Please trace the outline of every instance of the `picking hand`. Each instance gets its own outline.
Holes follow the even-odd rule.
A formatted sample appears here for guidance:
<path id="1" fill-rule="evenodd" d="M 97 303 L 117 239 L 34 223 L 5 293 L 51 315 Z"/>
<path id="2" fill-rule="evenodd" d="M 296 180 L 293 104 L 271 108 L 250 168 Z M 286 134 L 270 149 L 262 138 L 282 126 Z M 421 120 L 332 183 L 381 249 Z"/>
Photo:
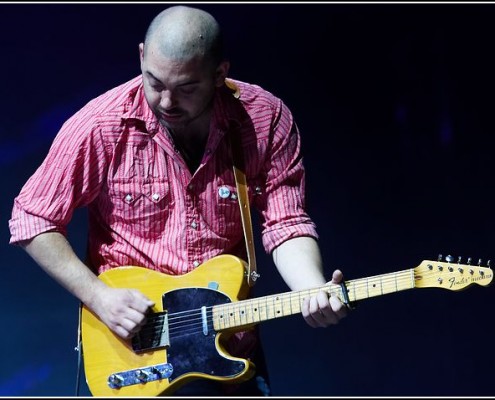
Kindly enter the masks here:
<path id="1" fill-rule="evenodd" d="M 115 333 L 123 339 L 129 339 L 133 337 L 146 322 L 146 315 L 150 307 L 154 306 L 154 302 L 149 299 L 139 291 L 134 289 L 110 288 L 106 288 L 104 291 L 100 292 L 100 296 L 94 310 L 103 322 Z"/>

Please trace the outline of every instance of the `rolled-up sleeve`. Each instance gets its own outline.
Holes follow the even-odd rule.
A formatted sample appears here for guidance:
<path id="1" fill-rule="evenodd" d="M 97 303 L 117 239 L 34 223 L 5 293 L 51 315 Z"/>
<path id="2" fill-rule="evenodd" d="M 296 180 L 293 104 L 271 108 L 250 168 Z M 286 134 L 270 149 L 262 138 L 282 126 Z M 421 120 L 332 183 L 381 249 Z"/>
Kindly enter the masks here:
<path id="1" fill-rule="evenodd" d="M 14 244 L 31 239 L 44 232 L 54 231 L 66 234 L 67 226 L 71 219 L 75 208 L 83 206 L 92 201 L 98 193 L 105 171 L 105 163 L 104 148 L 99 131 L 98 124 L 93 116 L 89 107 L 85 107 L 68 120 L 62 127 L 54 140 L 44 161 L 26 183 L 14 201 L 9 227 L 11 235 L 9 244 Z"/>
<path id="2" fill-rule="evenodd" d="M 264 228 L 262 234 L 262 239 L 265 250 L 270 252 L 285 241 L 295 237 L 308 236 L 318 238 L 315 224 L 307 213 L 305 201 L 305 171 L 301 151 L 301 143 L 299 131 L 291 113 L 284 103 L 280 101 L 278 114 L 273 127 L 274 132 L 270 155 L 266 162 L 267 179 L 265 205 L 263 213 L 264 221 Z"/>

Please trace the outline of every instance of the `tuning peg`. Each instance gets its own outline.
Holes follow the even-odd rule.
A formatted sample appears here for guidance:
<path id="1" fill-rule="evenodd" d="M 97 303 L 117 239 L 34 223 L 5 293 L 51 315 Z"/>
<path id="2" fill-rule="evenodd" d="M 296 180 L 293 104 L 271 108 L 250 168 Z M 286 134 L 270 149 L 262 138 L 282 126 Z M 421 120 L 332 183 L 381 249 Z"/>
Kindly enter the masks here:
<path id="1" fill-rule="evenodd" d="M 460 255 L 458 258 L 458 264 L 460 264 L 462 260 L 462 258 Z"/>
<path id="2" fill-rule="evenodd" d="M 487 264 L 488 268 L 491 268 L 491 260 L 488 260 Z"/>
<path id="3" fill-rule="evenodd" d="M 471 257 L 468 257 L 467 262 L 468 265 L 471 265 L 472 259 Z"/>
<path id="4" fill-rule="evenodd" d="M 454 260 L 454 257 L 450 255 L 449 254 L 446 258 L 446 261 L 450 263 L 451 262 Z"/>
<path id="5" fill-rule="evenodd" d="M 439 261 L 442 261 L 442 254 L 439 254 L 437 260 L 437 261 L 441 262 Z"/>
<path id="6" fill-rule="evenodd" d="M 481 266 L 482 262 L 482 261 L 481 257 L 478 261 L 478 266 Z"/>

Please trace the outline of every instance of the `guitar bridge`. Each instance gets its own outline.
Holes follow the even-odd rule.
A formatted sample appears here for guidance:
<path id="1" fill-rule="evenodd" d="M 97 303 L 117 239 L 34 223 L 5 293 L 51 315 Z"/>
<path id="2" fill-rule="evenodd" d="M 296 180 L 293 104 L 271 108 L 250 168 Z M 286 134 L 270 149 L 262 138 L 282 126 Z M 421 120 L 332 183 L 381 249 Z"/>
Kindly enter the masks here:
<path id="1" fill-rule="evenodd" d="M 149 316 L 146 323 L 132 339 L 132 350 L 137 353 L 166 348 L 170 346 L 169 332 L 168 327 L 168 313 L 164 311 L 162 312 L 154 313 Z"/>

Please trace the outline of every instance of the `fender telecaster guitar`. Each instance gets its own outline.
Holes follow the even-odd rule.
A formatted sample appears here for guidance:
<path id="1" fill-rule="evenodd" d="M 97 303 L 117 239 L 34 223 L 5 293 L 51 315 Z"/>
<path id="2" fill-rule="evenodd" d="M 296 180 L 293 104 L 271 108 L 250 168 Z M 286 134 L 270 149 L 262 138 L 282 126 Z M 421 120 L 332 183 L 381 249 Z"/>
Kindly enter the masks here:
<path id="1" fill-rule="evenodd" d="M 294 291 L 246 300 L 248 288 L 244 274 L 246 265 L 244 261 L 232 255 L 220 255 L 206 262 L 190 273 L 179 276 L 172 276 L 140 267 L 128 266 L 111 269 L 101 274 L 99 278 L 112 287 L 137 288 L 156 303 L 143 329 L 131 340 L 122 340 L 110 331 L 90 310 L 83 305 L 81 315 L 82 346 L 85 374 L 89 389 L 96 396 L 153 396 L 173 394 L 174 390 L 190 380 L 203 378 L 232 383 L 245 381 L 253 376 L 255 367 L 250 360 L 234 357 L 227 353 L 222 343 L 233 332 L 247 329 L 260 322 L 300 313 L 303 299 L 322 290 L 338 296 L 344 303 L 351 303 L 359 300 L 414 288 L 442 288 L 450 290 L 461 290 L 473 284 L 486 286 L 491 283 L 493 276 L 492 268 L 447 262 L 425 260 L 417 267 L 396 272 L 348 281 L 341 285 L 331 284 L 308 290 Z"/>

